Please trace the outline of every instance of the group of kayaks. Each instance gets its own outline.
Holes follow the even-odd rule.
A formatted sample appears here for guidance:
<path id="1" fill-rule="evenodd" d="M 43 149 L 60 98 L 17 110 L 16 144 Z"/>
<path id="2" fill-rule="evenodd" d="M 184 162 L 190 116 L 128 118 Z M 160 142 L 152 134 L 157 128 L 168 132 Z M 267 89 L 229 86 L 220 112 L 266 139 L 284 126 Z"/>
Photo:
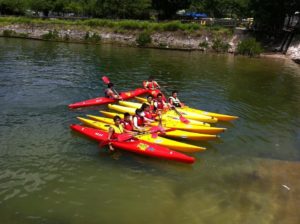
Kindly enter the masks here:
<path id="1" fill-rule="evenodd" d="M 173 110 L 169 110 L 163 113 L 161 123 L 151 122 L 151 130 L 155 130 L 151 132 L 139 134 L 123 140 L 119 140 L 110 141 L 111 145 L 116 148 L 128 151 L 147 156 L 187 163 L 195 163 L 195 158 L 183 153 L 191 153 L 206 150 L 206 148 L 178 141 L 177 139 L 182 140 L 186 139 L 191 140 L 202 140 L 206 141 L 218 139 L 218 134 L 224 132 L 225 128 L 211 126 L 218 121 L 233 121 L 239 117 L 209 112 L 184 106 L 185 107 L 177 108 L 176 112 Z M 104 97 L 100 97 L 75 103 L 68 105 L 71 109 L 83 107 L 94 106 L 108 104 L 109 111 L 99 111 L 104 116 L 92 115 L 87 115 L 87 117 L 76 117 L 84 125 L 72 124 L 69 128 L 99 142 L 104 145 L 107 143 L 109 126 L 114 124 L 113 117 L 119 115 L 122 119 L 125 112 L 134 115 L 137 108 L 141 107 L 142 103 L 146 102 L 146 98 L 137 97 L 144 94 L 152 94 L 152 90 L 139 88 L 132 91 L 119 93 L 123 100 L 112 99 Z M 178 112 L 188 120 L 184 123 L 179 117 Z M 136 101 L 126 101 L 133 98 Z"/>

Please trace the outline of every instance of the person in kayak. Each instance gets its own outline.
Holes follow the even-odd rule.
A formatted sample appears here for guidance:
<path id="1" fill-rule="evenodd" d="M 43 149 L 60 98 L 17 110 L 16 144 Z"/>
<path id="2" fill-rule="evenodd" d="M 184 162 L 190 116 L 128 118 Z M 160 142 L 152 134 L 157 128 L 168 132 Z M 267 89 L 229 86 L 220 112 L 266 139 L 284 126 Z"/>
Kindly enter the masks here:
<path id="1" fill-rule="evenodd" d="M 172 96 L 169 97 L 169 103 L 171 107 L 183 107 L 184 105 L 185 104 L 181 103 L 177 96 L 178 94 L 178 90 L 177 92 L 176 90 L 172 92 Z"/>
<path id="2" fill-rule="evenodd" d="M 159 84 L 155 81 L 153 76 L 149 76 L 148 80 L 143 82 L 143 85 L 145 89 L 153 90 L 157 89 L 161 89 L 160 88 Z"/>
<path id="3" fill-rule="evenodd" d="M 122 124 L 121 123 L 121 119 L 120 117 L 116 115 L 113 119 L 114 121 L 114 125 L 110 125 L 108 132 L 108 139 L 109 143 L 108 143 L 110 151 L 113 152 L 114 150 L 114 149 L 111 143 L 112 140 L 116 140 L 117 138 L 116 134 L 120 134 L 124 133 L 124 129 Z"/>
<path id="4" fill-rule="evenodd" d="M 155 112 L 156 114 L 156 109 L 157 109 L 154 104 L 153 96 L 152 95 L 148 95 L 147 98 L 147 103 L 149 104 L 150 108 L 150 112 L 154 114 Z"/>
<path id="5" fill-rule="evenodd" d="M 133 126 L 134 130 L 140 132 L 144 132 L 145 130 L 145 120 L 143 116 L 142 117 L 142 112 L 144 112 L 140 109 L 136 109 L 135 114 L 133 117 Z"/>
<path id="6" fill-rule="evenodd" d="M 143 103 L 141 107 L 142 113 L 141 111 L 141 116 L 143 116 L 145 121 L 149 123 L 155 122 L 155 120 L 156 114 L 153 114 L 150 109 L 150 105 L 146 103 Z"/>
<path id="7" fill-rule="evenodd" d="M 124 128 L 124 132 L 129 133 L 135 133 L 134 130 L 134 128 L 133 123 L 131 119 L 131 115 L 127 112 L 125 113 L 124 114 L 124 118 L 121 122 L 121 124 L 122 124 Z"/>
<path id="8" fill-rule="evenodd" d="M 121 99 L 121 98 L 118 93 L 117 95 L 116 93 L 113 89 L 114 84 L 112 83 L 108 83 L 108 86 L 104 93 L 105 93 L 105 97 L 112 99 Z"/>
<path id="9" fill-rule="evenodd" d="M 160 92 L 157 96 L 157 98 L 154 102 L 154 106 L 156 107 L 158 111 L 162 111 L 168 109 L 168 105 L 165 101 L 164 99 L 163 101 L 163 97 L 161 93 Z"/>

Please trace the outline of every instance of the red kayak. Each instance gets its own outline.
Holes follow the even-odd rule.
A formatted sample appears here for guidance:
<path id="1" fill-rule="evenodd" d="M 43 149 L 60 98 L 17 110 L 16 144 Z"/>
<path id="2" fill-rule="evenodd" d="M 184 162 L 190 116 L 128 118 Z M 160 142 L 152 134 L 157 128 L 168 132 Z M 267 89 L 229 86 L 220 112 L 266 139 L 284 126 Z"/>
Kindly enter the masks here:
<path id="1" fill-rule="evenodd" d="M 155 144 L 150 143 L 142 140 L 134 139 L 129 139 L 131 140 L 121 142 L 119 141 L 113 141 L 111 142 L 114 147 L 128 151 L 136 153 L 147 156 L 170 160 L 187 163 L 194 163 L 195 158 L 186 155 Z M 70 126 L 71 129 L 89 137 L 99 142 L 105 141 L 108 137 L 108 133 L 104 131 L 74 124 Z"/>
<path id="2" fill-rule="evenodd" d="M 97 98 L 91 99 L 75 103 L 68 105 L 68 107 L 73 109 L 75 108 L 92 106 L 101 105 L 116 102 L 117 100 L 109 98 L 103 97 L 99 97 Z M 124 92 L 123 92 L 119 94 L 122 98 L 123 99 L 125 100 L 148 92 L 148 90 L 141 88 L 139 88 L 132 91 Z"/>
<path id="3" fill-rule="evenodd" d="M 154 89 L 156 90 L 148 90 L 148 93 L 154 97 L 155 98 L 157 98 L 157 96 L 160 92 L 162 95 L 163 100 L 167 101 L 166 97 L 165 96 L 159 89 Z"/>

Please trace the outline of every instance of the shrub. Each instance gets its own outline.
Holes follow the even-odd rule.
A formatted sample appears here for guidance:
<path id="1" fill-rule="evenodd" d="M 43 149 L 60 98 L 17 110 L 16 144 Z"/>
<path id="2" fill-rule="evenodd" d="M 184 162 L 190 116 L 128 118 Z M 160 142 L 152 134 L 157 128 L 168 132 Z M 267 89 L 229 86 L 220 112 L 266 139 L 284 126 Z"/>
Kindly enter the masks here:
<path id="1" fill-rule="evenodd" d="M 4 30 L 3 32 L 3 36 L 8 37 L 12 36 L 16 36 L 16 32 L 12 30 Z"/>
<path id="2" fill-rule="evenodd" d="M 213 40 L 212 49 L 216 51 L 217 52 L 227 52 L 230 46 L 229 44 L 225 42 L 221 39 L 219 38 L 217 38 Z"/>
<path id="3" fill-rule="evenodd" d="M 151 43 L 152 41 L 151 37 L 149 33 L 150 32 L 143 31 L 145 32 L 141 32 L 136 40 L 137 44 L 140 46 L 146 46 L 146 45 Z"/>
<path id="4" fill-rule="evenodd" d="M 28 33 L 19 33 L 18 36 L 24 38 L 28 38 Z"/>
<path id="5" fill-rule="evenodd" d="M 90 31 L 86 32 L 84 39 L 89 42 L 95 42 L 95 43 L 100 41 L 101 40 L 101 36 L 96 33 L 93 33 L 91 36 L 89 32 Z"/>
<path id="6" fill-rule="evenodd" d="M 259 54 L 262 53 L 262 48 L 260 44 L 253 38 L 249 38 L 240 42 L 237 47 L 237 52 L 238 54 L 247 55 L 251 57 Z"/>
<path id="7" fill-rule="evenodd" d="M 57 30 L 55 29 L 56 30 L 51 31 L 53 30 L 49 30 L 48 33 L 42 35 L 42 39 L 47 40 L 58 40 L 59 38 L 59 34 Z"/>
<path id="8" fill-rule="evenodd" d="M 206 49 L 209 47 L 209 43 L 207 41 L 204 41 L 200 42 L 198 46 L 201 48 Z"/>
<path id="9" fill-rule="evenodd" d="M 65 34 L 63 40 L 65 41 L 69 41 L 70 39 L 70 38 L 69 34 Z"/>

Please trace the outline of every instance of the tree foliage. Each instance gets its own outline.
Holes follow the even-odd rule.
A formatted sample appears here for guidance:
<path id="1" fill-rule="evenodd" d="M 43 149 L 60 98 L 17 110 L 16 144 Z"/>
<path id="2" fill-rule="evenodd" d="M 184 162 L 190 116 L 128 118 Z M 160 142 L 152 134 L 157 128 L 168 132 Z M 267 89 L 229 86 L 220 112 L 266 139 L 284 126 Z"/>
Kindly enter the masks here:
<path id="1" fill-rule="evenodd" d="M 278 0 L 274 1 L 266 0 L 0 0 L 0 14 L 11 15 L 20 15 L 29 14 L 33 12 L 47 16 L 51 13 L 57 15 L 69 15 L 101 18 L 124 19 L 148 19 L 152 16 L 157 14 L 160 19 L 174 19 L 177 10 L 185 9 L 192 12 L 200 12 L 208 14 L 209 17 L 224 17 L 239 18 L 254 17 L 255 21 L 256 27 L 260 29 L 272 31 L 277 31 L 281 29 L 286 14 L 292 15 L 296 11 L 300 11 L 300 0 Z"/>

